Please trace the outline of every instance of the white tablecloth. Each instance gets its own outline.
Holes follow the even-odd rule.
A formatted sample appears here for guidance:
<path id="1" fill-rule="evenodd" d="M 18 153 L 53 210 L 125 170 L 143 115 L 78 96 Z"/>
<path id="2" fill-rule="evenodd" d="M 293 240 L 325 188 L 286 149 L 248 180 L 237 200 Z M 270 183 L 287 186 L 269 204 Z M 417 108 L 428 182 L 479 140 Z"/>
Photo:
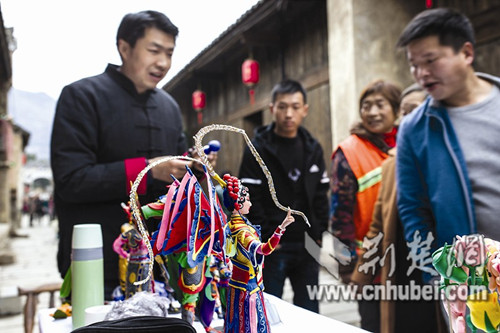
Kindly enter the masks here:
<path id="1" fill-rule="evenodd" d="M 280 299 L 264 292 L 266 301 L 266 309 L 271 326 L 272 333 L 289 332 L 327 332 L 358 333 L 367 331 L 361 329 L 316 313 L 301 308 Z M 72 322 L 70 318 L 54 320 L 50 315 L 56 309 L 41 309 L 38 314 L 40 333 L 68 333 L 72 331 Z M 223 323 L 223 319 L 215 319 L 212 323 L 212 327 L 222 330 Z M 198 333 L 206 333 L 200 322 L 195 321 L 194 326 Z M 171 316 L 180 318 L 180 314 Z"/>

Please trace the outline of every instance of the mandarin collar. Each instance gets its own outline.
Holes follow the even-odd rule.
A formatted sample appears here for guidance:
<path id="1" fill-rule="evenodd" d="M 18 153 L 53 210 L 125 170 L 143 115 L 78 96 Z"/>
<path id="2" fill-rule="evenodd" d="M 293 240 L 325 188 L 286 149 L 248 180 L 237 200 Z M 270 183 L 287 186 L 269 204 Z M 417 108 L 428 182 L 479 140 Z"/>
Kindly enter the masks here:
<path id="1" fill-rule="evenodd" d="M 152 93 L 155 93 L 155 90 L 148 90 L 141 94 L 138 93 L 133 82 L 125 75 L 119 70 L 119 66 L 112 64 L 108 64 L 105 72 L 110 75 L 111 78 L 119 85 L 123 88 L 134 97 L 138 99 L 143 101 L 147 100 Z"/>

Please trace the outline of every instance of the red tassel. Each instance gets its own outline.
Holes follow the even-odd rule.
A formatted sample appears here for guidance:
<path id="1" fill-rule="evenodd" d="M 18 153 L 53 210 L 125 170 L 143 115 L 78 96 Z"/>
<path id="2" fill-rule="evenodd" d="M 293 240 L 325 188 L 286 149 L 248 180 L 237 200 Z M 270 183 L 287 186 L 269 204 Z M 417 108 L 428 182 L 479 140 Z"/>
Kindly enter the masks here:
<path id="1" fill-rule="evenodd" d="M 426 7 L 427 9 L 432 8 L 433 3 L 432 0 L 426 0 Z"/>
<path id="2" fill-rule="evenodd" d="M 201 123 L 202 125 L 203 119 L 202 112 L 200 111 L 197 112 L 197 118 L 199 126 Z"/>
<path id="3" fill-rule="evenodd" d="M 250 100 L 250 104 L 252 104 L 252 106 L 255 102 L 255 93 L 254 89 L 250 89 L 249 92 Z"/>

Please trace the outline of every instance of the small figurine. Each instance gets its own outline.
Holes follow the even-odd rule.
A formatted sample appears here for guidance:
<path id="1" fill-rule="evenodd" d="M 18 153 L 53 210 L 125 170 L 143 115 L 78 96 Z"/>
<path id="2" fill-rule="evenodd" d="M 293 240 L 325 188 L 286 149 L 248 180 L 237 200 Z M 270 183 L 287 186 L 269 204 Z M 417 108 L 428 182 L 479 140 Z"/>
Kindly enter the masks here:
<path id="1" fill-rule="evenodd" d="M 129 222 L 122 225 L 121 233 L 115 240 L 113 244 L 113 250 L 120 256 L 119 265 L 120 283 L 121 291 L 125 299 L 129 298 L 139 291 L 150 291 L 150 282 L 140 285 L 134 285 L 134 282 L 144 279 L 147 275 L 149 268 L 149 263 L 148 250 L 140 233 L 135 227 L 129 207 L 122 203 L 122 207 L 129 217 Z"/>
<path id="2" fill-rule="evenodd" d="M 243 186 L 238 178 L 225 174 L 223 178 L 227 185 L 224 189 L 224 205 L 233 212 L 228 224 L 230 229 L 230 238 L 226 240 L 237 250 L 230 259 L 232 263 L 232 273 L 227 294 L 227 305 L 224 328 L 226 333 L 233 332 L 245 333 L 262 332 L 271 332 L 267 318 L 263 293 L 262 271 L 261 267 L 265 256 L 271 254 L 278 244 L 283 233 L 288 225 L 295 221 L 290 209 L 282 223 L 266 243 L 262 243 L 260 239 L 260 229 L 249 222 L 243 215 L 248 213 L 251 206 L 250 196 L 247 188 Z"/>
<path id="3" fill-rule="evenodd" d="M 206 172 L 201 176 L 208 181 L 208 197 L 204 192 L 197 178 L 189 167 L 186 174 L 180 181 L 176 179 L 168 188 L 167 194 L 160 201 L 142 206 L 141 211 L 145 219 L 153 218 L 161 219 L 157 230 L 152 234 L 152 247 L 154 255 L 160 255 L 167 259 L 167 264 L 172 280 L 178 283 L 170 285 L 176 290 L 177 298 L 182 303 L 181 318 L 192 324 L 194 320 L 200 292 L 204 291 L 207 286 L 207 273 L 210 269 L 210 259 L 212 254 L 223 258 L 222 250 L 224 242 L 223 227 L 226 223 L 226 217 L 221 210 L 221 206 L 210 178 Z M 211 321 L 207 318 L 213 317 L 214 307 L 203 312 L 205 320 L 201 322 L 207 332 L 216 331 L 209 326 Z"/>

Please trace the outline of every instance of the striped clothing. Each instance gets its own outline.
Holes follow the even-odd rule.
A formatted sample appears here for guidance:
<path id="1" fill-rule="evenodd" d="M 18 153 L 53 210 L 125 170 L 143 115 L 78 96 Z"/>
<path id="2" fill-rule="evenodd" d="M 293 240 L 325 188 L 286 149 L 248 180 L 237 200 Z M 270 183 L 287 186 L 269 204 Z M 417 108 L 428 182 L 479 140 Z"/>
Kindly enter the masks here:
<path id="1" fill-rule="evenodd" d="M 249 223 L 245 218 L 240 215 L 232 215 L 229 224 L 231 232 L 231 240 L 236 246 L 236 253 L 231 259 L 233 266 L 232 274 L 229 284 L 229 289 L 227 295 L 227 308 L 225 322 L 225 332 L 239 332 L 243 333 L 264 332 L 270 332 L 265 309 L 263 293 L 264 288 L 262 280 L 262 267 L 264 256 L 270 254 L 278 244 L 281 236 L 278 229 L 266 243 L 260 242 L 260 234 L 257 228 Z"/>

